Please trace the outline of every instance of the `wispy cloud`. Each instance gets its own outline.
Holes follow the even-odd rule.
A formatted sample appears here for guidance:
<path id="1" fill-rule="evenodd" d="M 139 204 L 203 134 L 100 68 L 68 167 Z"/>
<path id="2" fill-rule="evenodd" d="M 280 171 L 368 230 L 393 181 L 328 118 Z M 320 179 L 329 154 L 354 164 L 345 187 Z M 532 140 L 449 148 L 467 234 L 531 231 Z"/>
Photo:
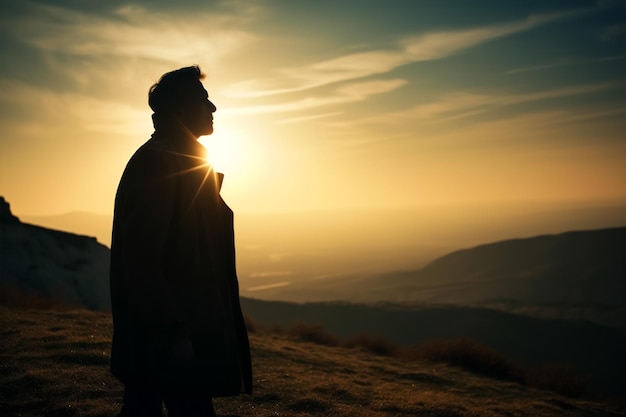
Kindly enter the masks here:
<path id="1" fill-rule="evenodd" d="M 527 141 L 532 140 L 544 143 L 549 146 L 557 146 L 555 142 L 575 144 L 579 146 L 589 146 L 589 128 L 580 128 L 586 126 L 593 126 L 592 130 L 597 133 L 591 138 L 595 141 L 602 137 L 607 145 L 611 139 L 619 139 L 620 135 L 618 131 L 606 132 L 601 130 L 607 118 L 619 118 L 626 114 L 626 107 L 618 108 L 603 108 L 592 112 L 585 109 L 566 109 L 535 111 L 528 113 L 513 113 L 497 119 L 480 120 L 476 123 L 461 129 L 451 129 L 432 136 L 440 146 L 446 146 L 453 143 L 457 146 L 465 143 L 474 145 L 478 143 L 484 144 L 502 142 L 530 145 Z M 623 148 L 623 144 L 618 146 Z"/>
<path id="2" fill-rule="evenodd" d="M 49 136 L 53 130 L 66 130 L 70 127 L 86 132 L 101 132 L 119 135 L 145 135 L 150 129 L 149 113 L 132 107 L 126 104 L 70 92 L 59 93 L 48 89 L 43 90 L 30 85 L 0 80 L 0 104 L 23 115 L 19 118 L 10 117 L 5 122 L 4 128 L 8 126 L 21 134 Z M 32 117 L 35 112 L 37 117 Z"/>
<path id="3" fill-rule="evenodd" d="M 545 100 L 597 93 L 610 90 L 620 86 L 614 83 L 599 83 L 586 85 L 565 87 L 561 88 L 527 93 L 494 93 L 460 92 L 445 95 L 440 99 L 432 102 L 421 104 L 399 112 L 389 113 L 382 117 L 371 117 L 365 120 L 360 120 L 355 124 L 372 123 L 389 123 L 394 124 L 404 122 L 408 120 L 437 123 L 472 116 L 492 110 L 514 105 Z"/>
<path id="4" fill-rule="evenodd" d="M 326 113 L 318 114 L 283 119 L 278 123 L 282 124 L 289 124 L 321 119 L 329 117 L 336 116 L 342 114 L 341 112 L 330 112 Z"/>
<path id="5" fill-rule="evenodd" d="M 3 32 L 38 51 L 40 58 L 38 71 L 45 74 L 47 91 L 25 91 L 26 96 L 35 98 L 28 104 L 28 114 L 37 113 L 39 120 L 51 109 L 42 100 L 65 104 L 54 108 L 64 109 L 63 118 L 70 112 L 78 113 L 74 123 L 84 122 L 91 129 L 116 133 L 123 130 L 147 134 L 137 126 L 150 127 L 146 99 L 148 87 L 164 72 L 184 65 L 199 64 L 204 69 L 219 68 L 225 59 L 255 40 L 255 35 L 241 29 L 253 13 L 242 9 L 235 13 L 201 11 L 196 13 L 169 14 L 136 6 L 126 6 L 98 14 L 57 6 L 27 3 L 27 11 L 14 16 L 0 16 Z M 16 94 L 5 98 L 11 109 L 22 106 L 21 95 Z M 26 87 L 17 83 L 14 88 Z M 84 117 L 81 112 L 90 114 Z"/>
<path id="6" fill-rule="evenodd" d="M 622 37 L 626 36 L 626 24 L 620 24 L 618 25 L 612 25 L 605 28 L 600 35 L 600 39 L 604 41 L 610 41 L 616 38 Z"/>
<path id="7" fill-rule="evenodd" d="M 301 91 L 334 83 L 387 73 L 401 66 L 417 62 L 441 59 L 495 39 L 532 29 L 537 26 L 589 12 L 585 9 L 532 16 L 520 21 L 461 30 L 442 31 L 405 37 L 398 40 L 388 48 L 345 55 L 304 66 L 281 69 L 276 77 L 268 79 L 252 80 L 232 85 L 228 91 L 232 96 L 256 97 Z"/>
<path id="8" fill-rule="evenodd" d="M 564 98 L 608 92 L 623 89 L 626 85 L 613 83 L 601 83 L 578 86 L 573 86 L 527 93 L 481 92 L 459 92 L 445 95 L 435 100 L 414 106 L 405 110 L 340 121 L 326 121 L 325 126 L 335 132 L 349 132 L 354 139 L 349 140 L 341 139 L 338 143 L 342 145 L 361 145 L 371 142 L 399 139 L 413 139 L 425 135 L 431 137 L 449 134 L 454 138 L 459 138 L 452 132 L 458 132 L 460 127 L 462 132 L 469 132 L 477 126 L 496 126 L 503 131 L 507 129 L 518 129 L 524 122 L 534 124 L 524 129 L 540 128 L 544 131 L 559 126 L 579 126 L 579 123 L 620 116 L 625 110 L 624 106 L 607 108 L 592 105 L 576 110 L 562 104 Z M 530 105 L 520 109 L 506 108 L 516 105 L 558 99 L 562 100 L 538 112 Z M 376 137 L 367 134 L 375 129 L 385 129 L 385 135 Z M 465 118 L 462 124 L 454 122 Z M 516 121 L 511 121 L 512 116 Z"/>
<path id="9" fill-rule="evenodd" d="M 616 61 L 618 61 L 626 59 L 626 56 L 622 55 L 615 56 L 610 56 L 593 59 L 580 60 L 576 60 L 566 59 L 562 60 L 539 65 L 517 68 L 506 71 L 506 74 L 510 75 L 514 74 L 538 71 L 546 70 L 555 68 L 571 66 Z"/>
<path id="10" fill-rule="evenodd" d="M 291 112 L 311 109 L 336 104 L 342 104 L 361 101 L 366 99 L 371 96 L 390 92 L 406 84 L 406 80 L 400 79 L 395 79 L 391 80 L 377 80 L 346 84 L 334 90 L 332 94 L 325 96 L 311 96 L 289 102 L 267 105 L 234 108 L 221 110 L 228 113 L 266 113 Z"/>
<path id="11" fill-rule="evenodd" d="M 245 289 L 248 291 L 253 292 L 266 290 L 284 287 L 292 284 L 291 283 L 290 281 L 284 281 L 282 282 L 264 285 L 249 287 Z"/>
<path id="12" fill-rule="evenodd" d="M 105 56 L 129 59 L 146 59 L 175 62 L 188 61 L 194 62 L 200 57 L 209 58 L 214 62 L 255 38 L 250 33 L 237 29 L 233 22 L 234 16 L 202 12 L 188 15 L 183 17 L 146 10 L 137 6 L 127 6 L 117 9 L 112 16 L 102 16 L 54 6 L 34 5 L 30 14 L 12 20 L 2 19 L 4 28 L 21 40 L 47 53 L 56 53 L 80 57 Z"/>

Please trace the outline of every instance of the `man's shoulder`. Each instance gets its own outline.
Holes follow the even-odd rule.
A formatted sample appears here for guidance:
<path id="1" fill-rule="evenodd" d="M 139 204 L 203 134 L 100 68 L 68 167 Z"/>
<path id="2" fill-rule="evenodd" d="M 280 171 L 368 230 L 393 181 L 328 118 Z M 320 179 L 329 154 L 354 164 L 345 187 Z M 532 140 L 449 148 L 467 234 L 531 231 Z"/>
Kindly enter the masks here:
<path id="1" fill-rule="evenodd" d="M 144 156 L 157 156 L 162 153 L 167 151 L 167 142 L 153 136 L 143 144 L 136 150 L 135 155 Z"/>
<path id="2" fill-rule="evenodd" d="M 169 152 L 167 146 L 163 141 L 155 140 L 155 138 L 151 138 L 138 148 L 129 160 L 129 164 L 143 163 L 162 160 L 166 157 Z"/>
<path id="3" fill-rule="evenodd" d="M 125 171 L 127 176 L 130 172 L 133 175 L 149 175 L 161 172 L 167 171 L 169 166 L 171 165 L 169 156 L 171 152 L 168 148 L 166 143 L 151 138 L 136 150 L 128 162 Z"/>

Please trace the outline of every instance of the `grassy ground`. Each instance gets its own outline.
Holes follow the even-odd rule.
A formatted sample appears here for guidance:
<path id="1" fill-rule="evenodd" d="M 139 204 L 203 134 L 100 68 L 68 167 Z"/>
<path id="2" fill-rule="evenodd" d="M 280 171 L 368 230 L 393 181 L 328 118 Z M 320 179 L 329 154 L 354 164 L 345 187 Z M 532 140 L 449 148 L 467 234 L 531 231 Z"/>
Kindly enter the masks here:
<path id="1" fill-rule="evenodd" d="M 215 400 L 218 415 L 225 417 L 304 416 L 355 416 L 372 417 L 413 416 L 441 417 L 490 416 L 626 416 L 626 412 L 620 412 L 598 403 L 570 399 L 514 383 L 483 377 L 449 366 L 424 361 L 408 362 L 394 358 L 378 356 L 352 349 L 319 345 L 290 339 L 288 335 L 253 333 L 251 337 L 254 371 L 255 395 Z M 114 416 L 120 406 L 122 387 L 108 372 L 111 323 L 109 315 L 87 311 L 23 310 L 0 307 L 0 416 Z"/>

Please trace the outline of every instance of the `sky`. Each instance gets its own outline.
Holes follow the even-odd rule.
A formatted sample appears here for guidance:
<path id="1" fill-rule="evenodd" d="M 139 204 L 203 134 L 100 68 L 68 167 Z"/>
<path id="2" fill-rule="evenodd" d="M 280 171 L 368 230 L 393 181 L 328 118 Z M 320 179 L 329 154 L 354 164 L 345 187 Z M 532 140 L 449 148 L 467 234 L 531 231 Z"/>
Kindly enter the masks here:
<path id="1" fill-rule="evenodd" d="M 112 213 L 116 185 L 129 156 L 153 133 L 146 91 L 164 72 L 197 63 L 207 75 L 204 84 L 218 109 L 215 115 L 215 135 L 201 139 L 210 150 L 212 162 L 226 174 L 223 193 L 233 208 L 245 212 L 265 212 L 559 201 L 625 201 L 626 192 L 626 2 L 622 1 L 303 1 L 125 1 L 29 0 L 2 3 L 0 48 L 3 64 L 0 69 L 0 191 L 19 214 L 41 215 L 77 211 Z"/>
<path id="2" fill-rule="evenodd" d="M 2 3 L 0 17 L 0 191 L 18 215 L 48 215 L 76 211 L 112 214 L 115 189 L 128 158 L 153 133 L 146 91 L 164 72 L 197 63 L 207 75 L 204 84 L 217 108 L 214 135 L 200 139 L 209 149 L 211 162 L 226 175 L 222 194 L 236 213 L 273 213 L 306 211 L 527 204 L 538 207 L 571 202 L 623 204 L 626 197 L 626 1 L 401 1 L 366 0 L 276 1 L 133 1 L 26 0 Z"/>

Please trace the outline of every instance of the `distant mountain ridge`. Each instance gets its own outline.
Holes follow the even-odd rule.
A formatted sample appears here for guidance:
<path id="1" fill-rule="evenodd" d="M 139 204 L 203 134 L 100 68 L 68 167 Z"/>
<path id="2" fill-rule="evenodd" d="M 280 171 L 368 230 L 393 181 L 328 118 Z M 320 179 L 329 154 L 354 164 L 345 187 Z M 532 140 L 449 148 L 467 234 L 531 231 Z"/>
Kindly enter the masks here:
<path id="1" fill-rule="evenodd" d="M 304 301 L 332 301 L 327 294 L 333 294 L 335 300 L 349 300 L 355 302 L 387 302 L 439 304 L 485 307 L 542 317 L 584 319 L 606 324 L 626 326 L 626 226 L 596 230 L 571 232 L 495 242 L 453 252 L 436 259 L 421 269 L 365 276 L 346 277 L 342 280 L 320 280 L 298 283 L 273 290 L 272 298 L 293 299 Z"/>
<path id="2" fill-rule="evenodd" d="M 598 230 L 569 232 L 561 234 L 497 242 L 454 252 L 437 259 L 421 270 L 390 274 L 380 277 L 393 292 L 402 298 L 397 301 L 418 300 L 425 302 L 493 307 L 511 311 L 524 311 L 554 317 L 590 319 L 624 325 L 626 316 L 626 227 Z"/>
<path id="3" fill-rule="evenodd" d="M 626 227 L 587 231 L 579 231 L 522 239 L 515 239 L 482 245 L 469 249 L 457 251 L 439 258 L 421 270 L 419 276 L 421 283 L 437 285 L 455 284 L 462 287 L 463 298 L 476 292 L 460 283 L 480 284 L 483 288 L 496 281 L 505 281 L 506 285 L 503 289 L 494 289 L 490 291 L 492 297 L 516 299 L 527 302 L 577 304 L 605 304 L 609 306 L 624 306 L 626 299 Z M 489 294 L 483 294 L 475 299 L 488 300 Z M 514 284 L 519 281 L 525 282 L 520 287 Z M 434 299 L 442 302 L 441 298 Z"/>

